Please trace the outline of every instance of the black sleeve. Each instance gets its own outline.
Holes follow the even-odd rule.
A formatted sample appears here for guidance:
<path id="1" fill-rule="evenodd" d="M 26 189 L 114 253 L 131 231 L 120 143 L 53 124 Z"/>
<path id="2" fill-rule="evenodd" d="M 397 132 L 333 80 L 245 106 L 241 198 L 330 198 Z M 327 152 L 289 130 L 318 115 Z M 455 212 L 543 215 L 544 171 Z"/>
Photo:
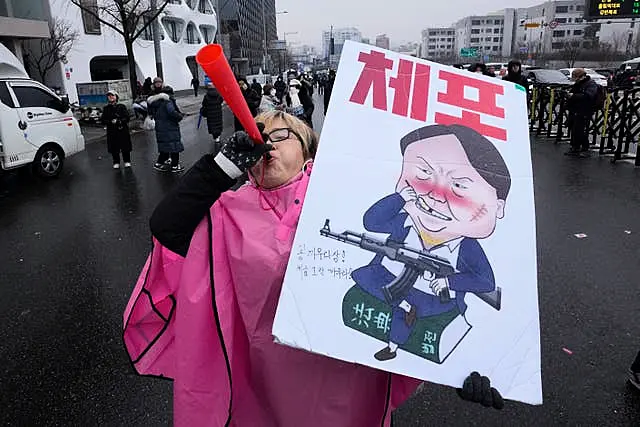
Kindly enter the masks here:
<path id="1" fill-rule="evenodd" d="M 186 256 L 193 233 L 210 208 L 222 193 L 230 189 L 237 181 L 227 176 L 215 162 L 212 154 L 207 154 L 200 159 L 184 176 L 179 182 L 176 187 L 169 192 L 154 210 L 150 220 L 150 226 L 153 236 L 165 247 L 182 256 Z"/>

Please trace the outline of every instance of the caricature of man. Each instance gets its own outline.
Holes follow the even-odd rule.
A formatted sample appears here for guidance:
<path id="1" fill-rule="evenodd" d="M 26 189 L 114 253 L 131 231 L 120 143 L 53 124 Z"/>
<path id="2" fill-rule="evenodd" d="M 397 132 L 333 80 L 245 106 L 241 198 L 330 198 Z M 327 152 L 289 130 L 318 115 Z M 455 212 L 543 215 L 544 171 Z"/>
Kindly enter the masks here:
<path id="1" fill-rule="evenodd" d="M 403 157 L 403 168 L 394 193 L 378 201 L 364 215 L 364 226 L 369 232 L 389 233 L 388 240 L 406 244 L 446 259 L 456 268 L 456 273 L 445 278 L 434 279 L 427 271 L 402 300 L 392 302 L 393 312 L 388 345 L 374 355 L 377 360 L 384 361 L 396 358 L 397 347 L 406 343 L 418 318 L 443 314 L 464 316 L 466 309 L 465 294 L 488 292 L 495 290 L 494 274 L 486 256 L 477 239 L 487 238 L 493 233 L 498 219 L 503 218 L 505 206 L 511 183 L 509 172 L 501 155 L 490 141 L 472 129 L 458 125 L 431 125 L 411 132 L 401 139 L 400 146 Z M 369 264 L 353 272 L 352 276 L 357 285 L 373 296 L 385 301 L 382 289 L 397 277 L 393 273 L 392 261 L 382 255 L 377 255 Z M 449 292 L 451 299 L 444 303 L 439 296 L 444 290 Z"/>

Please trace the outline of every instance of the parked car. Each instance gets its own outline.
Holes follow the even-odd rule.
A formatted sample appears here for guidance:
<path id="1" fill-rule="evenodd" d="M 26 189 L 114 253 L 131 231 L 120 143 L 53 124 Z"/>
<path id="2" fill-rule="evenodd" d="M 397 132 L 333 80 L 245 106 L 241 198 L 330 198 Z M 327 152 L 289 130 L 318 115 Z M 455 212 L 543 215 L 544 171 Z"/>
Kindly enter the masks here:
<path id="1" fill-rule="evenodd" d="M 84 150 L 85 142 L 78 122 L 72 112 L 67 98 L 58 96 L 47 87 L 36 81 L 26 78 L 4 78 L 0 75 L 0 170 L 14 169 L 21 166 L 32 165 L 35 172 L 42 177 L 51 178 L 59 175 L 62 170 L 65 158 Z"/>
<path id="2" fill-rule="evenodd" d="M 557 70 L 547 69 L 530 69 L 525 71 L 525 76 L 528 80 L 530 84 L 545 84 L 554 85 L 571 86 L 573 83 L 566 75 L 561 72 Z"/>
<path id="3" fill-rule="evenodd" d="M 606 88 L 608 85 L 607 77 L 598 73 L 594 70 L 590 68 L 584 68 L 584 69 L 588 76 L 598 84 Z M 558 70 L 566 76 L 570 78 L 571 75 L 576 68 L 565 68 Z"/>

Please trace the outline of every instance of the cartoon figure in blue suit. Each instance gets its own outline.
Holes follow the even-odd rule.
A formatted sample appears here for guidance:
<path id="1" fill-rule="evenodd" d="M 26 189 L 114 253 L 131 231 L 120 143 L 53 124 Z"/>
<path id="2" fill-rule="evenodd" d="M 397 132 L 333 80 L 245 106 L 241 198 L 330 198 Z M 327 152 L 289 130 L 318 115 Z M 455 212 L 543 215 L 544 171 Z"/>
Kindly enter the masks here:
<path id="1" fill-rule="evenodd" d="M 395 359 L 397 348 L 407 342 L 417 319 L 446 314 L 448 318 L 464 316 L 467 309 L 465 294 L 492 292 L 496 287 L 492 268 L 478 240 L 487 238 L 493 233 L 498 219 L 504 218 L 505 204 L 511 183 L 510 175 L 502 156 L 490 141 L 472 129 L 458 125 L 430 125 L 414 131 L 401 138 L 400 146 L 403 157 L 403 168 L 394 193 L 376 202 L 364 215 L 364 227 L 370 232 L 389 234 L 387 242 L 401 243 L 448 260 L 457 272 L 446 277 L 437 278 L 426 272 L 400 300 L 392 302 L 393 306 L 388 345 L 374 355 L 378 361 Z M 351 276 L 361 290 L 385 302 L 383 288 L 397 277 L 398 265 L 380 253 L 369 264 L 354 271 Z M 448 293 L 451 298 L 443 302 L 442 293 Z"/>

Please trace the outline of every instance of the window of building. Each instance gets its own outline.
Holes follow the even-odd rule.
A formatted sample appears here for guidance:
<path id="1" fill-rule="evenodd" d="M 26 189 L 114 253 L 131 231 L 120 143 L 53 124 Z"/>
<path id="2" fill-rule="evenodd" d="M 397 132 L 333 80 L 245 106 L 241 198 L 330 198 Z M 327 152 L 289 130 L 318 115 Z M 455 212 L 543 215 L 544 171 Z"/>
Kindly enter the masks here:
<path id="1" fill-rule="evenodd" d="M 558 23 L 567 23 L 567 18 L 555 18 L 555 21 Z"/>
<path id="2" fill-rule="evenodd" d="M 493 46 L 493 51 L 498 51 L 499 49 L 499 47 L 497 46 Z"/>
<path id="3" fill-rule="evenodd" d="M 493 40 L 493 42 L 498 42 L 500 41 L 499 37 L 494 37 Z"/>
<path id="4" fill-rule="evenodd" d="M 430 50 L 435 50 L 436 46 L 434 45 L 429 45 L 428 48 Z"/>
<path id="5" fill-rule="evenodd" d="M 578 36 L 583 34 L 583 30 L 574 30 L 574 35 Z"/>
<path id="6" fill-rule="evenodd" d="M 198 32 L 195 25 L 191 21 L 187 26 L 185 38 L 185 40 L 187 44 L 200 44 L 201 40 Z"/>
<path id="7" fill-rule="evenodd" d="M 213 14 L 213 9 L 209 1 L 210 0 L 201 0 L 199 1 L 198 10 L 199 12 L 205 14 Z"/>
<path id="8" fill-rule="evenodd" d="M 480 32 L 480 30 L 478 29 L 472 29 L 471 32 L 471 34 L 479 34 Z"/>
<path id="9" fill-rule="evenodd" d="M 205 43 L 209 44 L 213 42 L 214 41 L 215 31 L 215 27 L 207 25 L 200 25 L 200 30 L 204 39 Z"/>
<path id="10" fill-rule="evenodd" d="M 500 20 L 495 20 L 494 23 L 496 25 L 501 25 L 502 23 L 502 21 Z"/>
<path id="11" fill-rule="evenodd" d="M 554 30 L 552 36 L 555 37 L 564 37 L 565 35 L 565 30 Z"/>
<path id="12" fill-rule="evenodd" d="M 15 108 L 15 106 L 12 98 L 9 92 L 5 82 L 0 82 L 0 103 L 1 103 L 11 108 Z"/>
<path id="13" fill-rule="evenodd" d="M 495 28 L 493 31 L 494 34 L 499 34 L 500 32 L 500 28 Z"/>
<path id="14" fill-rule="evenodd" d="M 153 40 L 153 35 L 152 26 L 151 24 L 147 26 L 146 27 L 141 36 L 144 40 L 148 40 L 149 41 Z M 150 20 L 147 16 L 143 17 L 143 22 L 142 26 L 147 25 L 150 21 Z"/>
<path id="15" fill-rule="evenodd" d="M 568 13 L 568 6 L 556 6 L 555 14 L 556 13 Z"/>
<path id="16" fill-rule="evenodd" d="M 576 11 L 584 11 L 584 5 L 576 5 Z"/>
<path id="17" fill-rule="evenodd" d="M 173 4 L 178 4 L 178 5 L 182 3 L 182 1 L 180 0 L 169 0 L 168 3 Z"/>
<path id="18" fill-rule="evenodd" d="M 552 45 L 552 49 L 556 50 L 563 49 L 564 47 L 564 43 L 560 42 L 553 42 Z"/>
<path id="19" fill-rule="evenodd" d="M 479 42 L 479 38 L 471 38 L 470 41 L 472 43 L 477 43 Z"/>
<path id="20" fill-rule="evenodd" d="M 481 25 L 481 21 L 479 20 L 472 20 L 472 25 L 476 26 Z"/>
<path id="21" fill-rule="evenodd" d="M 13 86 L 12 88 L 21 108 L 46 107 L 53 109 L 58 103 L 58 100 L 50 94 L 39 88 L 31 86 Z"/>
<path id="22" fill-rule="evenodd" d="M 445 47 L 448 49 L 452 49 L 452 45 L 450 44 Z"/>
<path id="23" fill-rule="evenodd" d="M 485 41 L 490 41 L 493 39 L 491 37 L 487 37 L 486 36 Z"/>
<path id="24" fill-rule="evenodd" d="M 177 43 L 180 39 L 182 34 L 184 23 L 180 20 L 173 18 L 167 17 L 162 18 L 162 23 L 169 37 L 173 42 Z"/>
<path id="25" fill-rule="evenodd" d="M 574 22 L 577 23 L 581 23 L 585 20 L 582 18 L 575 18 Z"/>
<path id="26" fill-rule="evenodd" d="M 93 13 L 91 13 L 83 9 L 81 13 L 85 33 L 97 35 L 101 34 L 100 23 L 96 16 L 98 13 L 98 9 L 97 0 L 82 0 L 82 5 L 87 9 Z"/>
<path id="27" fill-rule="evenodd" d="M 572 22 L 572 18 L 568 18 L 567 22 L 570 23 Z"/>

